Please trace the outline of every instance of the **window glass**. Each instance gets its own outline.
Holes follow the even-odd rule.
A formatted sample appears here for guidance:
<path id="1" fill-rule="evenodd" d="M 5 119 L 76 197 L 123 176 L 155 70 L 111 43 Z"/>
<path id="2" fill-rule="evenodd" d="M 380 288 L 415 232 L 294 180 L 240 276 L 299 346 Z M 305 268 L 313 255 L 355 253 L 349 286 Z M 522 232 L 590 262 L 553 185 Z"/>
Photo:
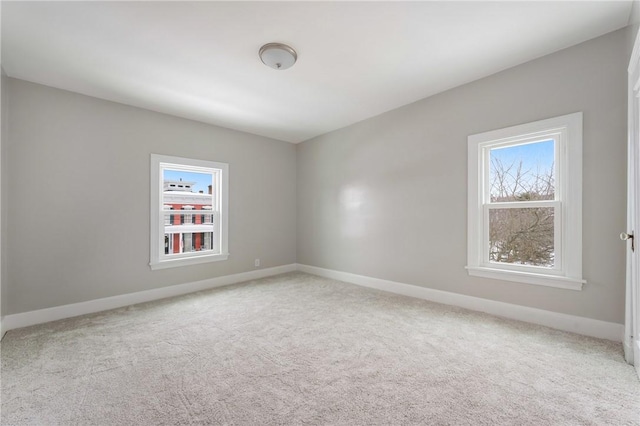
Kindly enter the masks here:
<path id="1" fill-rule="evenodd" d="M 532 208 L 498 208 L 489 210 L 489 262 L 516 264 L 552 268 L 554 264 L 554 207 L 534 207 Z"/>
<path id="2" fill-rule="evenodd" d="M 489 177 L 490 181 L 490 202 L 508 202 L 542 200 L 553 200 L 555 196 L 555 153 L 554 140 L 547 140 L 538 142 L 500 147 L 495 147 L 490 149 Z"/>

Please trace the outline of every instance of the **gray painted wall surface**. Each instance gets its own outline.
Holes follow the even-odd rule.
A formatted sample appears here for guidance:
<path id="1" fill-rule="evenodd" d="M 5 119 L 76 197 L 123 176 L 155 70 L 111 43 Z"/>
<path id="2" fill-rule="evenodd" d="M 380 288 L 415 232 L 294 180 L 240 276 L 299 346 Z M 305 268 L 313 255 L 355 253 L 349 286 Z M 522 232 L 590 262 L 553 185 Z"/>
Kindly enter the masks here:
<path id="1" fill-rule="evenodd" d="M 622 323 L 624 315 L 625 247 L 617 236 L 625 228 L 626 180 L 626 70 L 628 59 L 626 30 L 621 30 L 454 89 L 297 145 L 298 263 L 305 264 L 612 322 Z M 552 117 L 578 111 L 584 112 L 583 276 L 588 282 L 581 292 L 471 277 L 466 274 L 467 206 L 467 135 Z"/>
<path id="2" fill-rule="evenodd" d="M 629 18 L 628 25 L 638 25 L 640 22 L 640 2 L 637 0 L 633 0 L 632 2 L 632 6 Z"/>
<path id="3" fill-rule="evenodd" d="M 5 315 L 167 286 L 252 270 L 255 258 L 260 258 L 263 268 L 296 262 L 296 167 L 296 153 L 294 145 L 93 98 L 9 78 L 9 143 L 4 147 L 7 158 L 6 189 L 9 202 L 4 205 L 10 226 L 7 233 L 7 271 Z M 151 153 L 155 153 L 226 162 L 230 164 L 230 257 L 228 261 L 154 271 L 149 269 L 149 165 Z"/>
<path id="4" fill-rule="evenodd" d="M 626 72 L 629 34 L 622 30 L 469 84 L 295 146 L 289 144 L 75 94 L 14 79 L 3 78 L 2 100 L 9 103 L 8 137 L 2 137 L 2 247 L 6 258 L 2 272 L 2 315 L 12 314 L 252 270 L 254 257 L 261 257 L 263 268 L 296 262 L 307 264 L 613 322 L 623 323 L 624 279 L 624 246 L 616 237 L 625 227 L 626 121 Z M 466 274 L 466 235 L 467 135 L 568 113 L 584 111 L 584 276 L 588 281 L 582 293 L 471 277 Z M 231 173 L 230 261 L 157 271 L 149 270 L 149 156 L 151 152 L 229 162 Z"/>

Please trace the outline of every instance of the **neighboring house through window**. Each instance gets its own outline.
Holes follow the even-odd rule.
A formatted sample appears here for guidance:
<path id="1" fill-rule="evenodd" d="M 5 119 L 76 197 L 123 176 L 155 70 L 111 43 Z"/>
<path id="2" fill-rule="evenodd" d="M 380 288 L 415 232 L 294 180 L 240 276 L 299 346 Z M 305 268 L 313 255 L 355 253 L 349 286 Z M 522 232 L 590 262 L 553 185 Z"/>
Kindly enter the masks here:
<path id="1" fill-rule="evenodd" d="M 223 260 L 228 259 L 228 164 L 222 163 L 151 154 L 151 218 L 150 265 L 152 269 L 156 269 Z"/>
<path id="2" fill-rule="evenodd" d="M 582 112 L 470 136 L 468 140 L 468 273 L 475 276 L 579 290 L 584 282 L 582 278 Z"/>

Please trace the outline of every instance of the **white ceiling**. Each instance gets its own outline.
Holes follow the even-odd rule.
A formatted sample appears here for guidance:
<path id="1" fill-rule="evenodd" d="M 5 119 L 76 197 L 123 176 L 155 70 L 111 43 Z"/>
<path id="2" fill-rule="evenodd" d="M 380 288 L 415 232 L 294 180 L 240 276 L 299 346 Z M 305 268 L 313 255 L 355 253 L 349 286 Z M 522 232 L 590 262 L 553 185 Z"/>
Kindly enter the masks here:
<path id="1" fill-rule="evenodd" d="M 467 2 L 143 2 L 2 2 L 2 65 L 9 76 L 127 104 L 291 142 L 303 141 L 513 66 L 624 27 L 630 16 L 632 1 L 536 2 Z M 258 57 L 258 49 L 267 42 L 283 42 L 298 50 L 298 62 L 289 70 L 277 71 L 263 65 Z"/>

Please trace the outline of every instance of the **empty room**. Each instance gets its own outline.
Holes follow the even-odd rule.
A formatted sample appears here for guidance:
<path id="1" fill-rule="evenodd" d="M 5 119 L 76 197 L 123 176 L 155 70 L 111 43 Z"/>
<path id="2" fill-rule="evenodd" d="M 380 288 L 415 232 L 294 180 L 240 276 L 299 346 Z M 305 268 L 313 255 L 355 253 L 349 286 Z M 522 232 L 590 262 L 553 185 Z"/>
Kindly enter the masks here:
<path id="1" fill-rule="evenodd" d="M 0 1 L 1 70 L 0 151 L 0 425 L 640 425 L 640 250 L 633 236 L 640 226 L 640 4 L 636 1 L 229 1 L 4 1 Z"/>

